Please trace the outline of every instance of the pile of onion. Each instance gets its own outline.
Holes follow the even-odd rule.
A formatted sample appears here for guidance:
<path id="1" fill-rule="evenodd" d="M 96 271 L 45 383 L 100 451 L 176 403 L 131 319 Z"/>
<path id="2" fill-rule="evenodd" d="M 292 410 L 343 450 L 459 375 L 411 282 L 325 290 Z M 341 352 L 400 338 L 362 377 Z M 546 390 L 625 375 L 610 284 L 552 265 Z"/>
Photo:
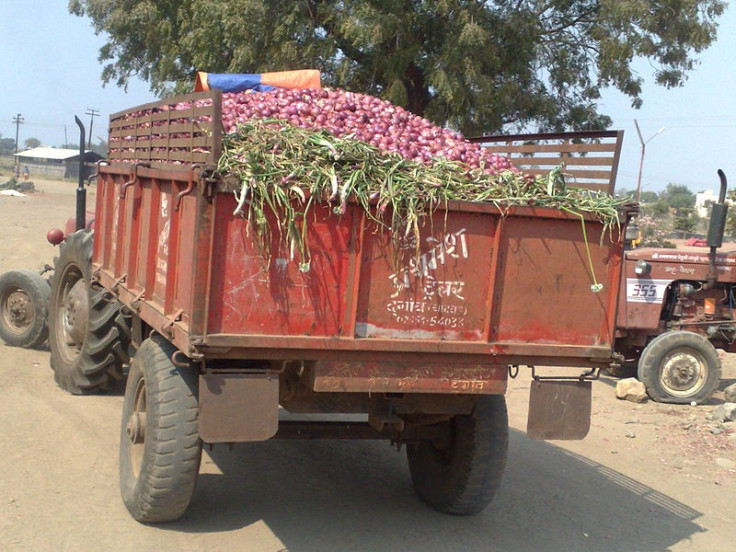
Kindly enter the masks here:
<path id="1" fill-rule="evenodd" d="M 481 146 L 468 141 L 455 131 L 434 125 L 427 120 L 389 102 L 372 96 L 335 89 L 298 90 L 279 89 L 267 92 L 223 93 L 222 116 L 225 133 L 236 132 L 237 124 L 256 119 L 283 119 L 295 127 L 323 129 L 339 137 L 351 136 L 356 139 L 373 145 L 386 152 L 395 152 L 408 159 L 427 164 L 438 158 L 462 163 L 471 168 L 480 168 L 490 174 L 513 169 L 509 159 L 492 153 Z"/>

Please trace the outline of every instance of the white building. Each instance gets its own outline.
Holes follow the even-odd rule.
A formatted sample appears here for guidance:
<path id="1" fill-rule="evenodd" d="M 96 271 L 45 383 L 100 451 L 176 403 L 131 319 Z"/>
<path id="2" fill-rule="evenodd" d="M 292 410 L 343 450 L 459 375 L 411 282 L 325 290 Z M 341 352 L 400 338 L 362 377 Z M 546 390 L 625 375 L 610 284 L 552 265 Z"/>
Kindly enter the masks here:
<path id="1" fill-rule="evenodd" d="M 79 171 L 79 150 L 48 147 L 41 146 L 15 154 L 18 164 L 21 168 L 28 167 L 31 177 L 64 178 L 77 178 Z M 85 178 L 94 171 L 94 163 L 101 159 L 100 155 L 87 149 L 84 154 Z"/>
<path id="2" fill-rule="evenodd" d="M 695 209 L 698 215 L 702 218 L 708 217 L 710 214 L 710 204 L 718 202 L 718 194 L 711 190 L 704 190 L 706 191 L 701 191 L 696 194 Z"/>

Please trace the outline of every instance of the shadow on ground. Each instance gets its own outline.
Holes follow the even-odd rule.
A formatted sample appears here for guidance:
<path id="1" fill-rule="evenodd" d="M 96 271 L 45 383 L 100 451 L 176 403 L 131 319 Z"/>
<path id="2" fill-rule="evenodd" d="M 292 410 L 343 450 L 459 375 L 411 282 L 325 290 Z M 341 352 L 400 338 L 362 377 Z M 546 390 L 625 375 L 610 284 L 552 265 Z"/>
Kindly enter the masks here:
<path id="1" fill-rule="evenodd" d="M 160 529 L 199 533 L 232 531 L 262 521 L 288 550 L 296 552 L 335 550 L 384 551 L 426 550 L 563 551 L 599 551 L 666 550 L 701 530 L 694 521 L 701 513 L 611 469 L 548 443 L 530 440 L 523 432 L 512 431 L 508 466 L 502 487 L 494 503 L 482 514 L 472 517 L 456 517 L 435 513 L 414 496 L 404 455 L 382 442 L 332 441 L 277 441 L 215 448 L 204 462 L 212 461 L 223 474 L 201 474 L 193 501 L 185 519 Z"/>

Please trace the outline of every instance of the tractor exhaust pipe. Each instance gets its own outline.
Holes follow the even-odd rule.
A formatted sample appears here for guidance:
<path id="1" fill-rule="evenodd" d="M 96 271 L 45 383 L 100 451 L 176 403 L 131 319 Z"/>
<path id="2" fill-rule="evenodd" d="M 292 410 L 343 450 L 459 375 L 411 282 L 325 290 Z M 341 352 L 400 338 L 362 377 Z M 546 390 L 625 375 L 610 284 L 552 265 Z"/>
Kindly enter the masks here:
<path id="1" fill-rule="evenodd" d="M 725 202 L 727 187 L 727 180 L 724 172 L 719 168 L 718 173 L 720 181 L 720 191 L 718 203 L 713 205 L 707 235 L 707 244 L 710 248 L 709 256 L 710 268 L 706 281 L 708 287 L 713 286 L 717 280 L 716 265 L 716 254 L 717 248 L 721 247 L 727 218 L 728 206 Z"/>
<path id="2" fill-rule="evenodd" d="M 75 115 L 75 121 L 79 128 L 80 134 L 80 138 L 78 180 L 78 184 L 76 196 L 76 231 L 80 230 L 86 227 L 86 190 L 84 186 L 84 171 L 85 165 L 84 161 L 85 155 L 85 128 L 81 120 Z"/>

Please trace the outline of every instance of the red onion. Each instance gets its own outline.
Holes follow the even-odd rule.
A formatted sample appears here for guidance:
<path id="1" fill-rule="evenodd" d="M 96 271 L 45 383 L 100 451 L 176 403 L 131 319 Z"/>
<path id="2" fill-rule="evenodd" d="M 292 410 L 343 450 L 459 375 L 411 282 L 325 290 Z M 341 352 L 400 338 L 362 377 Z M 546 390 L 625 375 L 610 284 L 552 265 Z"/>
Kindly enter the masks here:
<path id="1" fill-rule="evenodd" d="M 486 173 L 495 174 L 504 170 L 515 170 L 509 159 L 492 153 L 478 144 L 467 141 L 458 132 L 433 125 L 427 120 L 379 98 L 337 89 L 302 90 L 278 89 L 267 92 L 224 93 L 222 101 L 222 121 L 225 132 L 235 132 L 238 124 L 253 119 L 271 118 L 284 120 L 297 127 L 324 129 L 338 136 L 352 136 L 359 140 L 372 144 L 384 151 L 397 153 L 406 158 L 423 163 L 430 163 L 439 158 L 462 163 L 471 168 L 482 168 Z M 142 124 L 137 118 L 150 114 L 150 110 L 128 113 L 125 118 L 130 121 L 131 136 L 116 138 L 110 141 L 133 141 L 161 137 L 152 132 L 151 136 L 140 136 L 138 129 L 155 127 L 167 124 L 165 120 Z M 198 100 L 194 102 L 181 102 L 156 108 L 161 111 L 183 111 L 206 105 L 209 100 Z"/>
<path id="2" fill-rule="evenodd" d="M 484 168 L 485 172 L 493 174 L 503 170 L 514 170 L 508 159 L 491 153 L 479 145 L 467 141 L 458 132 L 436 126 L 424 119 L 388 102 L 375 97 L 336 89 L 306 90 L 280 89 L 268 92 L 223 94 L 223 123 L 225 132 L 235 132 L 237 124 L 255 118 L 273 118 L 286 120 L 292 125 L 308 128 L 322 128 L 338 136 L 352 135 L 358 139 L 377 146 L 381 150 L 397 153 L 405 157 L 425 163 L 441 158 L 464 163 L 473 168 Z"/>

